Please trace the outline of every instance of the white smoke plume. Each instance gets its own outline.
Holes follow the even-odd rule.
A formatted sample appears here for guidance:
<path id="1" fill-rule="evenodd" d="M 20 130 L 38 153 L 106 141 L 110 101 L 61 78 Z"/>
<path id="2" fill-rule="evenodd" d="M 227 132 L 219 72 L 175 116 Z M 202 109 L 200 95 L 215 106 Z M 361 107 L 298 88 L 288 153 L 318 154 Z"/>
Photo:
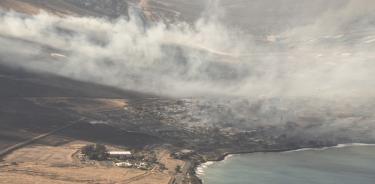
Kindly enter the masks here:
<path id="1" fill-rule="evenodd" d="M 12 65 L 20 65 L 35 70 L 55 73 L 77 79 L 110 85 L 121 88 L 174 96 L 187 96 L 220 94 L 250 97 L 276 97 L 353 98 L 364 97 L 372 98 L 374 94 L 375 78 L 371 77 L 375 68 L 373 51 L 375 42 L 374 3 L 369 0 L 351 1 L 342 7 L 328 10 L 311 24 L 291 28 L 277 34 L 271 35 L 261 41 L 254 39 L 254 36 L 243 30 L 228 27 L 220 22 L 220 16 L 210 16 L 206 14 L 192 25 L 183 22 L 167 25 L 161 22 L 149 25 L 139 17 L 139 13 L 134 10 L 130 20 L 124 17 L 114 20 L 88 17 L 56 16 L 45 13 L 33 16 L 22 15 L 14 12 L 2 12 L 0 20 L 0 52 L 2 61 Z M 208 12 L 225 13 L 210 7 Z"/>
<path id="2" fill-rule="evenodd" d="M 132 9 L 130 18 L 122 17 L 115 20 L 89 17 L 57 16 L 45 13 L 32 16 L 11 12 L 0 12 L 0 62 L 41 72 L 49 72 L 79 80 L 92 82 L 144 92 L 178 97 L 197 96 L 220 96 L 224 100 L 216 103 L 225 107 L 228 114 L 214 108 L 212 113 L 201 117 L 202 121 L 213 122 L 245 122 L 249 124 L 275 124 L 289 121 L 305 123 L 306 126 L 314 127 L 314 133 L 321 132 L 329 134 L 333 130 L 339 130 L 356 127 L 360 133 L 374 126 L 373 107 L 372 103 L 375 96 L 375 10 L 375 3 L 371 0 L 351 0 L 326 9 L 311 20 L 285 28 L 257 34 L 223 22 L 226 18 L 228 1 L 221 1 L 225 6 L 220 6 L 220 1 L 210 1 L 216 5 L 210 8 L 194 23 L 177 22 L 172 24 L 166 24 L 162 22 L 151 23 L 146 21 L 137 9 Z M 229 102 L 225 100 L 239 97 L 248 100 Z"/>

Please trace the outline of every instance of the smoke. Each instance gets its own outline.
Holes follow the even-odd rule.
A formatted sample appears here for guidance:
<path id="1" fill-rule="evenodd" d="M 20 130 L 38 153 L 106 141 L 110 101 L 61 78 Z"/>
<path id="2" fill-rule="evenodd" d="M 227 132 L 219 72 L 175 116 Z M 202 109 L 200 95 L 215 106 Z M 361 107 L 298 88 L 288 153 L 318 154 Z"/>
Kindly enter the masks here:
<path id="1" fill-rule="evenodd" d="M 257 35 L 235 26 L 229 26 L 224 22 L 227 11 L 220 5 L 220 1 L 210 1 L 210 6 L 195 23 L 177 22 L 169 25 L 162 22 L 149 23 L 138 9 L 131 9 L 129 17 L 121 17 L 115 20 L 89 17 L 57 16 L 41 12 L 39 15 L 30 16 L 12 12 L 0 12 L 0 62 L 10 65 L 24 67 L 34 71 L 54 73 L 79 80 L 92 82 L 144 92 L 178 97 L 195 96 L 216 96 L 233 98 L 237 97 L 248 99 L 246 108 L 241 102 L 216 102 L 234 111 L 222 117 L 219 110 L 215 110 L 217 117 L 206 121 L 218 122 L 220 117 L 226 121 L 240 121 L 258 124 L 273 122 L 301 121 L 301 117 L 309 117 L 312 123 L 321 122 L 320 131 L 327 131 L 339 127 L 352 127 L 354 122 L 362 121 L 366 125 L 373 125 L 371 112 L 372 106 L 362 106 L 374 99 L 375 83 L 375 54 L 375 2 L 371 0 L 353 0 L 338 6 L 328 8 L 314 19 L 279 31 L 273 30 L 271 35 L 264 33 Z M 344 112 L 345 118 L 332 120 Z M 310 117 L 323 117 L 317 121 Z M 361 107 L 368 109 L 360 112 Z M 253 113 L 251 118 L 247 113 Z M 282 101 L 287 99 L 295 101 Z M 256 101 L 264 103 L 259 105 Z"/>
<path id="2" fill-rule="evenodd" d="M 211 75 L 216 71 L 209 72 L 211 65 L 217 67 L 215 63 L 222 63 L 221 57 L 232 57 L 240 52 L 243 46 L 235 42 L 240 41 L 236 33 L 231 33 L 219 24 L 200 20 L 193 26 L 183 23 L 168 26 L 162 23 L 158 23 L 147 28 L 146 22 L 139 17 L 136 11 L 130 19 L 122 18 L 113 21 L 97 18 L 59 17 L 44 13 L 30 17 L 25 16 L 12 12 L 6 12 L 1 14 L 1 51 L 2 61 L 14 65 L 20 65 L 35 70 L 51 72 L 81 80 L 85 80 L 114 86 L 122 88 L 172 95 L 185 95 L 208 91 L 209 86 L 205 89 L 200 89 L 202 84 L 216 85 L 215 76 Z M 48 57 L 52 55 L 55 56 L 59 55 L 65 58 Z"/>
<path id="3" fill-rule="evenodd" d="M 198 20 L 192 25 L 181 22 L 171 25 L 165 25 L 161 21 L 148 27 L 138 11 L 134 10 L 129 20 L 124 17 L 110 21 L 105 19 L 88 17 L 59 17 L 44 13 L 33 16 L 27 16 L 12 12 L 2 12 L 0 21 L 1 47 L 0 53 L 3 62 L 14 65 L 21 65 L 34 70 L 51 72 L 81 80 L 96 82 L 123 88 L 175 96 L 187 96 L 217 94 L 256 97 L 318 97 L 322 98 L 341 97 L 373 97 L 375 80 L 372 76 L 375 65 L 371 60 L 375 57 L 371 51 L 374 45 L 375 16 L 372 10 L 375 5 L 372 1 L 351 1 L 346 6 L 326 12 L 312 24 L 292 28 L 278 34 L 271 35 L 263 41 L 254 41 L 253 36 L 239 29 L 231 29 L 218 22 L 224 11 L 220 11 L 216 0 L 214 8 L 209 8 L 202 18 Z"/>
<path id="4" fill-rule="evenodd" d="M 375 6 L 372 1 L 351 1 L 341 8 L 328 10 L 311 24 L 293 27 L 277 34 L 270 35 L 262 40 L 256 40 L 254 36 L 243 30 L 228 27 L 220 21 L 225 13 L 224 8 L 219 8 L 218 1 L 212 1 L 215 6 L 211 6 L 193 25 L 182 22 L 169 25 L 160 22 L 149 25 L 137 8 L 132 10 L 130 19 L 123 17 L 115 20 L 87 17 L 55 16 L 43 12 L 34 16 L 27 16 L 12 12 L 2 12 L 0 20 L 0 51 L 2 62 L 13 65 L 19 65 L 35 70 L 55 73 L 81 80 L 95 82 L 127 89 L 180 97 L 185 96 L 208 95 L 244 96 L 254 98 L 265 97 L 270 98 L 274 97 L 291 98 L 301 97 L 328 98 L 373 98 L 375 80 L 372 75 L 375 68 L 373 51 L 375 35 L 375 16 L 372 10 Z"/>

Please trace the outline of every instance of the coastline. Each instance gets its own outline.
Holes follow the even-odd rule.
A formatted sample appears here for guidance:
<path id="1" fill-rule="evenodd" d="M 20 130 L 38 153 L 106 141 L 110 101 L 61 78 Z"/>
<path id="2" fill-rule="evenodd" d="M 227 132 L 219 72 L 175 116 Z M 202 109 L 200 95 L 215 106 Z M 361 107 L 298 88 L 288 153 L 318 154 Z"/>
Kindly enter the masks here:
<path id="1" fill-rule="evenodd" d="M 198 178 L 200 182 L 199 184 L 203 184 L 203 179 L 199 176 L 204 174 L 204 169 L 213 164 L 216 162 L 219 162 L 224 161 L 230 157 L 235 155 L 239 155 L 257 153 L 288 153 L 302 151 L 318 151 L 330 149 L 341 148 L 359 146 L 375 146 L 375 144 L 371 143 L 345 143 L 343 144 L 338 144 L 330 146 L 315 147 L 291 149 L 272 149 L 268 150 L 250 151 L 229 152 L 226 152 L 222 154 L 218 157 L 214 159 L 210 159 L 195 166 L 195 168 L 193 165 L 194 176 Z"/>
<path id="2" fill-rule="evenodd" d="M 357 146 L 375 146 L 375 144 L 359 143 L 349 143 L 345 144 L 338 144 L 335 146 L 330 146 L 318 148 L 304 148 L 293 150 L 283 152 L 285 153 L 295 152 L 302 151 L 320 151 L 330 149 L 341 148 Z"/>

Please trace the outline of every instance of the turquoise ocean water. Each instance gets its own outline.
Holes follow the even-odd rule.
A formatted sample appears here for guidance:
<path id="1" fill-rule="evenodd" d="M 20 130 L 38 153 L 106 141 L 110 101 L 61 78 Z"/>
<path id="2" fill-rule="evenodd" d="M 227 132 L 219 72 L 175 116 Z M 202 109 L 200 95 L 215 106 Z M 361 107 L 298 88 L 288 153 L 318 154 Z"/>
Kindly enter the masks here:
<path id="1" fill-rule="evenodd" d="M 197 171 L 204 184 L 375 184 L 375 146 L 367 145 L 341 145 L 336 147 L 320 149 L 305 149 L 288 152 L 274 153 L 257 153 L 231 156 L 225 160 L 220 162 L 208 163 L 197 169 Z"/>

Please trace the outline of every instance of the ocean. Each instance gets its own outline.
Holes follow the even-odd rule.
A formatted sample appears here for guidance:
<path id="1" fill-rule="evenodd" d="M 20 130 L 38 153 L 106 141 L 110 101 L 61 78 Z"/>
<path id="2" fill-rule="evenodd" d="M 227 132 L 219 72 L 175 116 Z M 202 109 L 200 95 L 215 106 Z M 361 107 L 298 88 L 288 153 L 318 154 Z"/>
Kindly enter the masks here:
<path id="1" fill-rule="evenodd" d="M 203 180 L 204 184 L 375 184 L 375 146 L 362 144 L 348 144 L 329 148 L 315 149 L 303 149 L 294 151 L 274 153 L 257 153 L 238 155 L 233 155 L 220 162 L 207 162 L 197 169 L 198 176 Z"/>

